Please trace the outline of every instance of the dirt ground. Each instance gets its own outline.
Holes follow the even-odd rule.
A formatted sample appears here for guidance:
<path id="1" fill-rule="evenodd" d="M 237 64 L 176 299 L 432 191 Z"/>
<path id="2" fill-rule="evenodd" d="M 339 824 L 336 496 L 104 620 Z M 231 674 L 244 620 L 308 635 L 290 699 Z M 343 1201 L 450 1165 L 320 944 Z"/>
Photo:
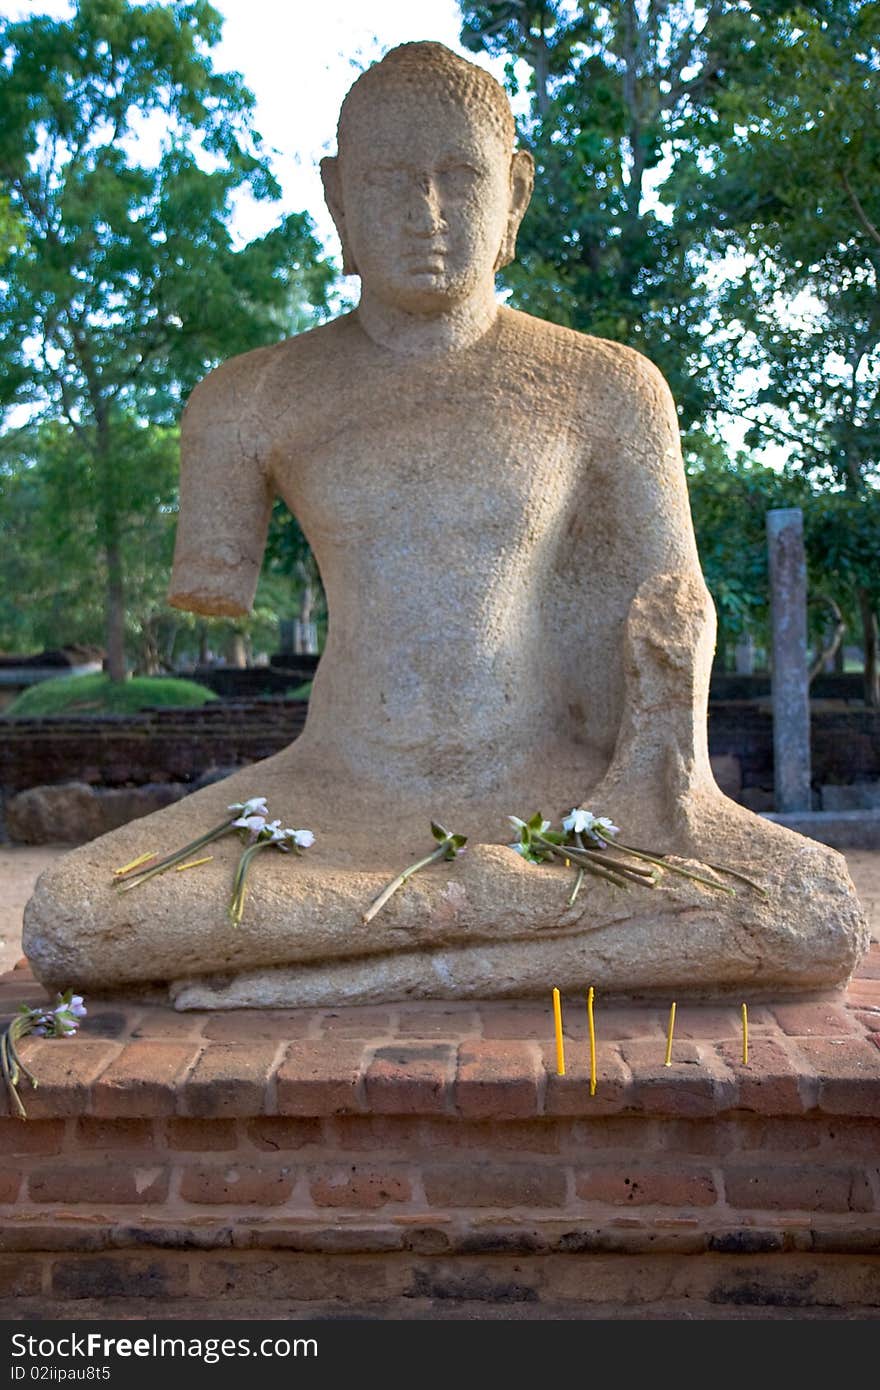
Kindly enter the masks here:
<path id="1" fill-rule="evenodd" d="M 66 850 L 62 848 L 0 846 L 0 974 L 12 967 L 20 956 L 21 915 L 38 874 Z M 846 856 L 852 877 L 869 920 L 873 938 L 880 941 L 880 851 L 852 850 Z"/>

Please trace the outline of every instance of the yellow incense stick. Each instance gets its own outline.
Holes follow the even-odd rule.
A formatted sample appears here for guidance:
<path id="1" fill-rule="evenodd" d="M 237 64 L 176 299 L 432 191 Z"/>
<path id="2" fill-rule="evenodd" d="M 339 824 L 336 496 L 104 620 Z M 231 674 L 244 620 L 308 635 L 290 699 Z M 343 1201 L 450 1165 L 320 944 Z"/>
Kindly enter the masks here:
<path id="1" fill-rule="evenodd" d="M 676 1009 L 676 1003 L 672 1002 L 670 1009 L 668 1028 L 667 1043 L 664 1066 L 671 1066 L 671 1059 L 673 1035 Z"/>
<path id="2" fill-rule="evenodd" d="M 560 992 L 558 988 L 554 987 L 553 992 L 553 1003 L 555 1027 L 557 1066 L 557 1075 L 565 1075 L 565 1066 L 561 1008 Z"/>
<path id="3" fill-rule="evenodd" d="M 150 860 L 155 858 L 156 852 L 147 852 L 136 858 L 125 865 L 118 868 L 113 871 L 115 876 L 122 876 L 126 874 Z"/>
<path id="4" fill-rule="evenodd" d="M 742 1016 L 743 1041 L 742 1050 L 742 1059 L 743 1065 L 748 1065 L 748 1015 L 746 1003 L 743 1003 L 741 1008 Z"/>
<path id="5" fill-rule="evenodd" d="M 594 993 L 594 986 L 589 988 L 587 1003 L 590 1050 L 590 1096 L 595 1095 L 597 1085 L 596 1066 L 596 1046 L 593 1011 Z"/>
<path id="6" fill-rule="evenodd" d="M 212 860 L 214 856 L 208 856 L 195 860 L 186 862 L 176 866 L 175 867 L 178 872 L 198 866 Z"/>

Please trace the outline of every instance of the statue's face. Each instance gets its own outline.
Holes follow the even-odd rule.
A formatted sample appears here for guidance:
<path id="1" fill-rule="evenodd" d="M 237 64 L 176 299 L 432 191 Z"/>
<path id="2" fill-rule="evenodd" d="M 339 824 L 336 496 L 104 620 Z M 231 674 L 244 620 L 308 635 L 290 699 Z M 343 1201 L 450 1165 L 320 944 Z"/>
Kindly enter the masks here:
<path id="1" fill-rule="evenodd" d="M 508 224 L 512 201 L 511 156 L 501 135 L 478 110 L 470 115 L 455 99 L 429 86 L 417 97 L 391 88 L 386 101 L 381 93 L 364 102 L 356 125 L 347 131 L 339 162 L 341 210 L 348 247 L 364 286 L 379 299 L 412 313 L 441 313 L 468 298 L 482 284 L 493 283 L 495 267 Z"/>

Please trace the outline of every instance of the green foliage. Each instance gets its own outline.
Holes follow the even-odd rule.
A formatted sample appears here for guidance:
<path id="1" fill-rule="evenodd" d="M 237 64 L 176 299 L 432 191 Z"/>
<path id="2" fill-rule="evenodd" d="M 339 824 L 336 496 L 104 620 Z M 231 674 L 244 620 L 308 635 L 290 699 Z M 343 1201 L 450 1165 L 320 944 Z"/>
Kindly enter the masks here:
<path id="1" fill-rule="evenodd" d="M 133 678 L 124 682 L 112 682 L 104 673 L 78 676 L 51 678 L 40 682 L 23 691 L 3 712 L 5 718 L 27 718 L 66 714 L 122 714 L 153 707 L 198 706 L 218 698 L 214 692 L 193 681 L 175 678 Z"/>
<path id="2" fill-rule="evenodd" d="M 104 575 L 108 660 L 114 677 L 123 675 L 124 609 L 133 583 L 131 539 L 138 517 L 152 562 L 166 544 L 173 493 L 155 486 L 143 455 L 131 442 L 148 425 L 171 430 L 192 387 L 220 360 L 276 340 L 325 314 L 333 276 L 306 214 L 288 214 L 268 235 L 237 247 L 228 226 L 235 197 L 273 201 L 280 192 L 252 125 L 253 97 L 236 73 L 216 73 L 209 53 L 220 37 L 221 16 L 204 0 L 135 4 L 122 0 L 79 0 L 70 19 L 0 20 L 5 63 L 0 68 L 0 382 L 0 414 L 19 405 L 68 432 L 67 453 L 76 460 L 66 489 L 81 527 L 90 529 Z M 42 466 L 45 438 L 40 436 L 25 449 L 31 467 Z M 39 481 L 29 490 L 32 503 L 47 491 Z"/>
<path id="3" fill-rule="evenodd" d="M 669 380 L 685 428 L 704 424 L 713 404 L 702 368 L 705 310 L 700 261 L 689 229 L 672 221 L 663 205 L 669 143 L 678 140 L 693 112 L 712 105 L 717 84 L 718 52 L 732 42 L 723 26 L 732 5 L 713 5 L 708 15 L 685 2 L 637 6 L 630 0 L 607 4 L 462 3 L 462 41 L 472 49 L 510 55 L 509 84 L 516 91 L 518 59 L 530 67 L 531 113 L 520 125 L 520 142 L 535 155 L 537 188 L 519 234 L 517 262 L 501 275 L 515 306 L 582 331 L 625 342 L 654 359 Z"/>
<path id="4" fill-rule="evenodd" d="M 725 409 L 749 421 L 748 447 L 782 446 L 792 462 L 822 483 L 858 490 L 880 479 L 880 129 L 880 6 L 873 0 L 828 0 L 822 4 L 777 7 L 769 22 L 754 6 L 741 20 L 751 63 L 741 65 L 716 104 L 716 122 L 679 154 L 671 185 L 678 221 L 703 243 L 707 258 L 737 255 L 744 272 L 725 281 L 712 309 L 715 327 L 707 342 L 707 363 Z"/>

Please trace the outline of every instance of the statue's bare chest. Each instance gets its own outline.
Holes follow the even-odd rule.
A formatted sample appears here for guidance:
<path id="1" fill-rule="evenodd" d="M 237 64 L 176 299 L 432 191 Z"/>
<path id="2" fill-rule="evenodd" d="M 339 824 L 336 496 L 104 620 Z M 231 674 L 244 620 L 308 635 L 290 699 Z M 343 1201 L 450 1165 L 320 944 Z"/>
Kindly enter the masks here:
<path id="1" fill-rule="evenodd" d="M 583 435 L 572 430 L 564 412 L 550 409 L 519 383 L 446 372 L 435 375 L 421 371 L 407 379 L 398 373 L 375 373 L 372 378 L 348 385 L 276 431 L 272 465 L 277 487 L 308 532 L 344 544 L 392 527 L 403 535 L 415 524 L 420 533 L 430 525 L 436 533 L 495 530 L 520 541 L 557 523 L 569 507 L 574 486 L 585 465 Z"/>

